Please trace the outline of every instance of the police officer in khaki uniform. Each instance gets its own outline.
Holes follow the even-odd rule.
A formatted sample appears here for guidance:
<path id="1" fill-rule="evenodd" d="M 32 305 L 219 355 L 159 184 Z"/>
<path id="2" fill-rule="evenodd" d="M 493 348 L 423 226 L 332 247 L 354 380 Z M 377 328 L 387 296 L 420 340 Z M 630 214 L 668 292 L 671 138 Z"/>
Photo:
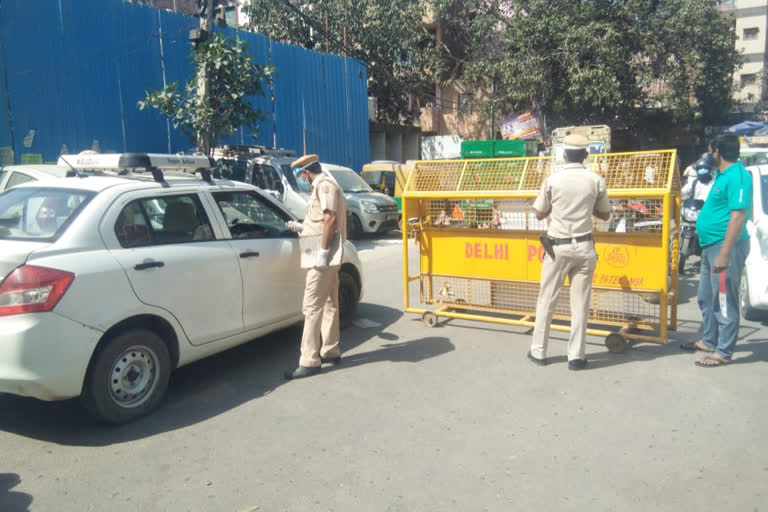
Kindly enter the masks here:
<path id="1" fill-rule="evenodd" d="M 588 140 L 583 135 L 569 135 L 564 140 L 564 155 L 566 163 L 546 178 L 534 205 L 536 217 L 540 220 L 550 217 L 547 236 L 551 242 L 554 259 L 547 253 L 543 262 L 532 343 L 528 357 L 536 364 L 545 366 L 548 339 L 553 309 L 564 281 L 568 277 L 570 285 L 571 329 L 568 347 L 568 369 L 579 370 L 586 367 L 585 350 L 586 327 L 591 301 L 593 275 L 597 260 L 592 233 L 594 216 L 607 221 L 611 214 L 611 206 L 607 196 L 606 184 L 602 177 L 586 169 L 583 163 L 587 156 Z"/>
<path id="2" fill-rule="evenodd" d="M 322 362 L 338 364 L 341 358 L 339 344 L 340 328 L 338 294 L 339 290 L 339 280 L 338 273 L 342 258 L 338 257 L 332 262 L 328 262 L 333 244 L 340 244 L 342 250 L 346 234 L 346 206 L 343 192 L 333 179 L 322 172 L 317 154 L 302 156 L 291 164 L 299 178 L 309 182 L 312 189 L 303 224 L 292 220 L 285 225 L 292 231 L 301 233 L 301 237 L 320 236 L 320 247 L 316 252 L 312 267 L 307 271 L 303 305 L 305 320 L 301 345 L 301 354 L 298 368 L 285 374 L 286 379 L 304 378 L 319 373 Z"/>

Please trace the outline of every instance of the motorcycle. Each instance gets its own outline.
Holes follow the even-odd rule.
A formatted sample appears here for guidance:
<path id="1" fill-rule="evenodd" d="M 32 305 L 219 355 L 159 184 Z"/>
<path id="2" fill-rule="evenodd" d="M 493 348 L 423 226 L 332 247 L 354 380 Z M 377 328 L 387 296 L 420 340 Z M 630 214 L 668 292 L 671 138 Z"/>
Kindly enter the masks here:
<path id="1" fill-rule="evenodd" d="M 696 176 L 690 186 L 690 190 L 686 190 L 688 185 L 684 188 L 683 193 L 688 194 L 688 198 L 684 200 L 681 214 L 680 243 L 678 270 L 680 274 L 684 273 L 686 260 L 692 255 L 701 256 L 702 251 L 696 231 L 696 222 L 703 205 L 711 187 L 715 168 L 715 162 L 710 154 L 706 153 L 695 163 Z M 695 194 L 698 188 L 699 194 Z"/>
<path id="2" fill-rule="evenodd" d="M 696 223 L 703 201 L 699 200 L 688 199 L 684 203 L 682 214 L 680 233 L 680 244 L 678 268 L 679 273 L 684 273 L 685 265 L 687 258 L 692 255 L 701 256 L 701 249 L 696 231 Z"/>

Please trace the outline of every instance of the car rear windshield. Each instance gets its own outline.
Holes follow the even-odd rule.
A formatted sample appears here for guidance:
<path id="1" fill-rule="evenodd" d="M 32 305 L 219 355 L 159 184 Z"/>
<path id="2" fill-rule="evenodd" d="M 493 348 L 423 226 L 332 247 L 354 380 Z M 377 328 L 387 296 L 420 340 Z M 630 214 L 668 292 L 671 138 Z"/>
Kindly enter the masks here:
<path id="1" fill-rule="evenodd" d="M 34 241 L 53 241 L 61 235 L 95 194 L 94 192 L 79 190 L 52 188 L 25 188 L 13 188 L 0 196 L 0 239 Z"/>

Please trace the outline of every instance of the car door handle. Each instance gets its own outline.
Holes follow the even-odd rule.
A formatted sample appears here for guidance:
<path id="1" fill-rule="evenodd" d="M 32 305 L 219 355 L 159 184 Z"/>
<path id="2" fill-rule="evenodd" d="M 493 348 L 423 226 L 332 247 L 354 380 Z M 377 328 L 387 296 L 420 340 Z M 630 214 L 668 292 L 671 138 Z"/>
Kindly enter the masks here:
<path id="1" fill-rule="evenodd" d="M 255 251 L 246 251 L 239 254 L 240 258 L 260 257 L 260 253 Z"/>
<path id="2" fill-rule="evenodd" d="M 164 267 L 164 262 L 160 261 L 152 261 L 150 262 L 146 262 L 135 265 L 134 268 L 136 270 L 144 270 L 152 268 L 157 268 Z"/>

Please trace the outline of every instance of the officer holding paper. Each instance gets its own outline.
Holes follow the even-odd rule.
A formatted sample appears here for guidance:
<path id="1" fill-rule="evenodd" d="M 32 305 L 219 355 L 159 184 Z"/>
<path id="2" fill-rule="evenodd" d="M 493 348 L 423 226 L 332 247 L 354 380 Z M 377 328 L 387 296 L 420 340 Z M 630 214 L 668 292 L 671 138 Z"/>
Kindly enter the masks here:
<path id="1" fill-rule="evenodd" d="M 299 366 L 294 370 L 285 374 L 286 379 L 297 379 L 319 374 L 322 363 L 338 364 L 341 358 L 339 345 L 340 327 L 338 295 L 339 289 L 339 269 L 342 257 L 343 243 L 346 238 L 346 207 L 344 195 L 337 183 L 322 171 L 317 154 L 303 156 L 292 163 L 291 167 L 299 178 L 309 182 L 312 189 L 303 224 L 295 221 L 287 222 L 286 227 L 290 230 L 301 234 L 300 245 L 302 249 L 302 268 L 307 268 L 303 307 L 305 317 Z"/>

